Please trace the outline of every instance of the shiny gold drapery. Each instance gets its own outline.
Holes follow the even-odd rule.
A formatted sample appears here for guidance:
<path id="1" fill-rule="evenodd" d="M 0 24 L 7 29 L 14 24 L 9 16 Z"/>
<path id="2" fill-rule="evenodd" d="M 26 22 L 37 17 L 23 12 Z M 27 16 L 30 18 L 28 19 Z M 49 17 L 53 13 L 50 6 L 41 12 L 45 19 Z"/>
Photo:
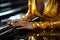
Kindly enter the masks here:
<path id="1" fill-rule="evenodd" d="M 54 0 L 47 0 L 46 2 L 43 0 L 41 1 L 41 5 L 43 2 L 44 6 L 44 9 L 42 15 L 38 10 L 36 4 L 36 0 L 28 0 L 28 11 L 26 15 L 24 16 L 24 20 L 29 21 L 31 21 L 34 16 L 36 16 L 41 17 L 39 18 L 46 21 L 41 22 L 43 21 L 37 22 L 33 22 L 33 27 L 35 28 L 39 28 L 43 29 L 48 28 L 52 28 L 59 27 L 60 25 L 60 13 L 58 11 L 58 3 L 59 5 L 58 1 Z M 58 15 L 59 15 L 59 16 L 58 17 Z"/>

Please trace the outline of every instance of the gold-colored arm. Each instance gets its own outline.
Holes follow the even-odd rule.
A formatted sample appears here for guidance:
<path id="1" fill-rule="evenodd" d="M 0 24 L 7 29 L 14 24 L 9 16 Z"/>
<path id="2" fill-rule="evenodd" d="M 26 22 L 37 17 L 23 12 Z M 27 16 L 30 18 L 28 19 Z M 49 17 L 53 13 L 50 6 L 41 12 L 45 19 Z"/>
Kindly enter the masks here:
<path id="1" fill-rule="evenodd" d="M 33 28 L 38 29 L 39 28 L 40 29 L 44 29 L 48 27 L 50 27 L 50 23 L 46 21 L 47 22 L 41 22 L 43 21 L 39 22 L 33 22 Z"/>
<path id="2" fill-rule="evenodd" d="M 47 21 L 43 22 L 42 21 L 40 22 L 33 22 L 33 28 L 39 29 L 37 28 L 41 29 L 50 28 L 48 29 L 56 28 L 60 28 L 60 21 L 52 22 Z"/>
<path id="3" fill-rule="evenodd" d="M 58 2 L 54 3 L 56 2 L 53 2 L 53 0 L 48 0 L 48 3 L 46 7 L 44 8 L 43 15 L 41 15 L 38 11 L 36 7 L 35 0 L 28 0 L 28 11 L 26 15 L 25 15 L 23 19 L 27 21 L 31 21 L 34 16 L 36 16 L 41 17 L 39 18 L 44 20 L 44 22 L 40 21 L 42 22 L 33 22 L 33 27 L 35 28 L 39 28 L 43 29 L 48 28 L 52 28 L 59 27 L 60 25 L 60 21 L 54 21 L 50 22 L 51 19 L 48 18 L 52 18 L 58 15 L 55 14 L 57 14 Z M 60 16 L 60 15 L 59 14 L 59 16 Z"/>
<path id="4" fill-rule="evenodd" d="M 39 13 L 36 7 L 36 3 L 35 0 L 28 0 L 28 11 L 26 15 L 22 17 L 24 18 L 23 19 L 27 21 L 31 21 L 34 16 L 37 16 L 43 19 L 47 19 L 47 18 Z"/>
<path id="5" fill-rule="evenodd" d="M 33 14 L 32 10 L 33 12 L 32 7 L 32 2 L 33 4 L 32 0 L 28 0 L 28 11 L 24 17 L 23 15 L 23 19 L 27 21 L 31 21 L 34 16 L 34 12 Z"/>

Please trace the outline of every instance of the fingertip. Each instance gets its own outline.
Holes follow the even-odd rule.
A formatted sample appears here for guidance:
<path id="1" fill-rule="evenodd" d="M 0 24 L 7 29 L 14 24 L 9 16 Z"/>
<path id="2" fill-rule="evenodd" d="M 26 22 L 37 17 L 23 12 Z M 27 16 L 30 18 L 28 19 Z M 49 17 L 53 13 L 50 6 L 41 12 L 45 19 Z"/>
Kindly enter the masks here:
<path id="1" fill-rule="evenodd" d="M 13 23 L 10 24 L 13 25 Z"/>
<path id="2" fill-rule="evenodd" d="M 15 25 L 12 26 L 15 27 Z"/>
<path id="3" fill-rule="evenodd" d="M 9 22 L 6 23 L 9 24 L 10 24 L 10 20 Z"/>

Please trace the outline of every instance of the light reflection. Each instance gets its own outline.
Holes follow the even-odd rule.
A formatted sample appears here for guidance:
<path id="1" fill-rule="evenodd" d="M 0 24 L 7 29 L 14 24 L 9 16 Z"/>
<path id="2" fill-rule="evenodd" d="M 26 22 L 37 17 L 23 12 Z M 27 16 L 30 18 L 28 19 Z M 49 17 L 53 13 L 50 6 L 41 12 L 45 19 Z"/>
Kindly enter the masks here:
<path id="1" fill-rule="evenodd" d="M 11 2 L 6 3 L 0 4 L 0 7 L 10 6 L 11 4 Z"/>
<path id="2" fill-rule="evenodd" d="M 28 40 L 37 40 L 33 37 L 35 36 L 29 36 Z"/>

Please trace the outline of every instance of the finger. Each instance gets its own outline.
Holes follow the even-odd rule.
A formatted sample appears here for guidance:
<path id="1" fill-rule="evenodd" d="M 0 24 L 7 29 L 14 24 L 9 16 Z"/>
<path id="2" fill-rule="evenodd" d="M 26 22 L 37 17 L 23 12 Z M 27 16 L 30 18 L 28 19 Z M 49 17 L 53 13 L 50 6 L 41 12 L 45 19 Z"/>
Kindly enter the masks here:
<path id="1" fill-rule="evenodd" d="M 16 19 L 11 21 L 14 23 L 21 21 L 22 23 L 22 20 L 20 19 Z"/>
<path id="2" fill-rule="evenodd" d="M 24 23 L 22 20 L 18 19 L 14 20 L 12 20 L 11 23 L 12 26 L 22 26 Z"/>
<path id="3" fill-rule="evenodd" d="M 16 20 L 12 20 L 11 23 L 11 25 L 16 24 L 14 23 L 18 22 L 17 18 Z"/>
<path id="4" fill-rule="evenodd" d="M 14 24 L 14 20 L 12 20 L 11 23 L 12 26 Z"/>
<path id="5" fill-rule="evenodd" d="M 17 30 L 24 29 L 26 28 L 24 27 L 19 27 L 21 28 L 16 28 Z"/>
<path id="6" fill-rule="evenodd" d="M 7 24 L 10 24 L 11 22 L 12 21 L 8 21 Z"/>
<path id="7" fill-rule="evenodd" d="M 15 22 L 19 20 L 20 19 L 14 19 L 16 20 L 12 20 Z"/>
<path id="8" fill-rule="evenodd" d="M 14 26 L 12 27 L 17 26 L 22 26 L 22 24 L 18 23 L 16 23 L 12 25 Z"/>
<path id="9" fill-rule="evenodd" d="M 14 23 L 18 21 L 18 19 L 14 19 L 16 20 L 12 20 L 11 23 Z"/>

